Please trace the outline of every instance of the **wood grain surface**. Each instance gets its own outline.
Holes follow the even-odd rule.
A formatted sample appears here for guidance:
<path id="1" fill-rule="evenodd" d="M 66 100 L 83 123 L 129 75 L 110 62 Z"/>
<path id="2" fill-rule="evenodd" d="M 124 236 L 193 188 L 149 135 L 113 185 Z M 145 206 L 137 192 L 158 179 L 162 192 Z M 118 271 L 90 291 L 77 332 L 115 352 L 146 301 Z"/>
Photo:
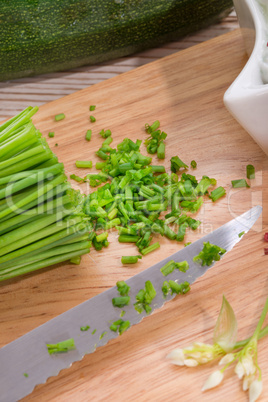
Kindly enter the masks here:
<path id="1" fill-rule="evenodd" d="M 75 160 L 91 159 L 96 162 L 95 152 L 102 142 L 98 132 L 103 128 L 111 128 L 114 146 L 125 137 L 145 139 L 144 124 L 159 119 L 163 130 L 168 133 L 165 164 L 168 169 L 170 157 L 177 155 L 188 164 L 194 158 L 198 165 L 194 173 L 199 179 L 205 174 L 216 179 L 227 191 L 227 195 L 214 204 L 207 199 L 198 215 L 203 224 L 197 232 L 187 234 L 185 241 L 194 241 L 257 204 L 264 204 L 263 217 L 235 248 L 194 284 L 187 295 L 177 297 L 124 334 L 59 374 L 38 387 L 24 401 L 143 401 L 205 401 L 233 402 L 248 401 L 248 396 L 231 368 L 227 373 L 221 387 L 201 394 L 202 384 L 215 368 L 211 365 L 192 369 L 172 366 L 165 357 L 174 348 L 188 346 L 192 341 L 212 342 L 213 330 L 220 308 L 223 294 L 227 297 L 237 315 L 239 340 L 251 336 L 256 325 L 268 293 L 267 269 L 268 261 L 264 253 L 263 233 L 268 227 L 267 210 L 268 190 L 267 157 L 250 137 L 231 116 L 223 105 L 223 94 L 241 70 L 247 60 L 239 30 L 159 60 L 43 106 L 34 118 L 34 122 L 46 138 L 49 131 L 55 131 L 55 137 L 47 140 L 65 166 L 68 174 L 86 172 L 75 168 Z M 161 248 L 145 257 L 133 268 L 122 266 L 120 261 L 121 255 L 133 254 L 134 245 L 118 244 L 116 232 L 109 233 L 111 243 L 107 249 L 84 256 L 80 266 L 64 264 L 0 284 L 0 346 L 4 345 L 70 308 L 114 285 L 116 281 L 128 278 L 183 247 L 183 245 L 160 238 Z M 268 339 L 259 342 L 259 364 L 262 369 L 264 388 L 260 401 L 268 400 Z M 246 166 L 253 163 L 257 172 L 250 189 L 231 189 L 231 180 L 246 177 Z M 97 105 L 94 115 L 98 121 L 89 123 L 89 104 Z M 93 132 L 91 143 L 84 140 L 85 133 L 90 127 Z M 66 116 L 65 120 L 54 122 L 54 115 L 63 112 Z M 92 190 L 83 188 L 85 192 Z"/>

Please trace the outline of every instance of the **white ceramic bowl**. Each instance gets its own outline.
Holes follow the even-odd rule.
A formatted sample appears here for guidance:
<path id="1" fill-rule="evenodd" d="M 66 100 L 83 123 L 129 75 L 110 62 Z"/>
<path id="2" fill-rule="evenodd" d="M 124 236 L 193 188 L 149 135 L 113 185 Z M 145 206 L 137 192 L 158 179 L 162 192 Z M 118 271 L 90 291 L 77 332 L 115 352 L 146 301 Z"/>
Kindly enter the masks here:
<path id="1" fill-rule="evenodd" d="M 234 0 L 235 7 L 244 39 L 247 52 L 250 57 L 245 67 L 224 95 L 224 104 L 230 112 L 259 145 L 268 156 L 268 83 L 268 50 L 267 46 L 268 36 L 268 0 Z M 267 65 L 264 59 L 267 58 Z M 266 11 L 266 18 L 264 11 Z"/>

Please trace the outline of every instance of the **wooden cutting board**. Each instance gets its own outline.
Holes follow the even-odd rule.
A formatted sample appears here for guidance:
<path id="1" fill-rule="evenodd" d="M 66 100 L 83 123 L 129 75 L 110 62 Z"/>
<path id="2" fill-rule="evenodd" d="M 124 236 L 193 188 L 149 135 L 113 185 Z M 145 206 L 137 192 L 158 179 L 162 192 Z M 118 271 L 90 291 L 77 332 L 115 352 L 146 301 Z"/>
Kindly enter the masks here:
<path id="1" fill-rule="evenodd" d="M 164 357 L 175 347 L 185 347 L 194 341 L 212 343 L 213 330 L 220 308 L 223 294 L 228 298 L 238 318 L 239 339 L 251 336 L 256 325 L 268 293 L 267 269 L 268 256 L 264 256 L 263 232 L 268 228 L 267 209 L 267 157 L 249 136 L 230 115 L 223 105 L 223 94 L 241 70 L 247 60 L 239 31 L 235 31 L 76 93 L 43 106 L 34 118 L 34 122 L 46 138 L 49 131 L 55 131 L 55 137 L 47 141 L 65 166 L 67 173 L 86 173 L 75 168 L 75 160 L 97 160 L 94 154 L 101 144 L 99 130 L 110 128 L 116 145 L 125 137 L 145 139 L 144 124 L 159 119 L 163 130 L 168 133 L 165 164 L 168 168 L 171 156 L 177 155 L 187 163 L 194 159 L 198 166 L 193 173 L 200 179 L 204 174 L 215 178 L 227 191 L 226 197 L 213 204 L 208 199 L 199 214 L 202 225 L 197 232 L 187 234 L 185 241 L 194 241 L 257 204 L 263 204 L 265 211 L 262 218 L 234 249 L 193 285 L 188 295 L 177 297 L 124 334 L 53 378 L 49 378 L 46 384 L 38 386 L 24 401 L 170 401 L 248 401 L 248 395 L 242 391 L 241 384 L 230 367 L 222 386 L 202 394 L 201 387 L 208 376 L 215 368 L 210 365 L 192 369 L 172 366 Z M 120 256 L 136 253 L 135 246 L 118 244 L 115 231 L 108 236 L 111 243 L 107 249 L 84 256 L 80 266 L 64 264 L 0 284 L 0 346 L 4 345 L 70 308 L 114 285 L 117 280 L 125 280 L 184 246 L 161 238 L 161 248 L 144 258 L 134 267 L 121 266 Z M 262 402 L 268 399 L 268 338 L 259 342 L 259 364 L 262 369 L 264 386 Z M 257 172 L 250 189 L 231 189 L 231 179 L 246 178 L 246 166 L 253 163 Z M 96 123 L 89 123 L 89 107 L 92 103 L 98 106 L 94 113 Z M 65 113 L 67 119 L 54 123 L 54 114 Z M 90 127 L 93 132 L 91 143 L 84 140 L 85 133 Z"/>

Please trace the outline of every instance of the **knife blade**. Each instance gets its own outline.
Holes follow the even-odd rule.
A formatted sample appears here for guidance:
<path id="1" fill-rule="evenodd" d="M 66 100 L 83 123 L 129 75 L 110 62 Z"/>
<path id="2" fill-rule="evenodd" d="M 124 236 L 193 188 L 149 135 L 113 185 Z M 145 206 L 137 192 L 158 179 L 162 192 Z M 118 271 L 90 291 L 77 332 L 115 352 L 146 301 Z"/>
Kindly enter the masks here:
<path id="1" fill-rule="evenodd" d="M 117 287 L 113 287 L 65 312 L 33 330 L 0 349 L 0 401 L 7 402 L 14 402 L 31 393 L 36 385 L 47 382 L 48 377 L 55 376 L 63 369 L 69 367 L 74 362 L 82 359 L 84 355 L 94 352 L 97 347 L 105 345 L 109 340 L 116 338 L 118 334 L 110 330 L 111 323 L 119 319 L 121 310 L 112 304 L 112 298 L 118 296 Z M 136 301 L 135 296 L 144 286 L 147 280 L 151 281 L 157 293 L 152 305 L 152 311 L 159 308 L 167 301 L 176 296 L 171 294 L 164 299 L 162 291 L 162 285 L 165 280 L 169 279 L 179 282 L 187 281 L 191 284 L 213 266 L 201 266 L 193 262 L 193 258 L 203 249 L 203 242 L 210 242 L 229 251 L 244 237 L 238 235 L 242 232 L 248 232 L 257 220 L 261 213 L 262 207 L 256 206 L 212 232 L 126 281 L 130 288 L 131 303 L 124 307 L 125 312 L 124 320 L 129 320 L 132 325 L 137 324 L 145 317 L 147 313 L 138 313 L 133 306 Z M 49 355 L 46 344 L 59 342 L 73 337 L 77 349 L 54 355 Z M 159 269 L 171 260 L 177 262 L 186 260 L 190 265 L 186 273 L 176 270 L 165 278 Z M 90 325 L 90 331 L 81 331 L 80 327 Z M 96 332 L 92 334 L 95 328 Z"/>

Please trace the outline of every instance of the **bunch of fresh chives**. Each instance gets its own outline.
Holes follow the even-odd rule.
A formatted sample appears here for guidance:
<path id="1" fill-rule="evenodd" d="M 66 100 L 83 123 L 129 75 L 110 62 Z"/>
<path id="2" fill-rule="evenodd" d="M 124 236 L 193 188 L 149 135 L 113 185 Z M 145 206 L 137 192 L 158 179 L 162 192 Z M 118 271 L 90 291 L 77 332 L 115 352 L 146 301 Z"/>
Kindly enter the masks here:
<path id="1" fill-rule="evenodd" d="M 4 280 L 48 266 L 75 258 L 89 252 L 91 243 L 89 239 L 90 219 L 82 213 L 81 196 L 72 189 L 66 178 L 63 166 L 49 148 L 46 141 L 32 123 L 31 118 L 38 108 L 29 107 L 0 126 L 0 281 Z"/>

